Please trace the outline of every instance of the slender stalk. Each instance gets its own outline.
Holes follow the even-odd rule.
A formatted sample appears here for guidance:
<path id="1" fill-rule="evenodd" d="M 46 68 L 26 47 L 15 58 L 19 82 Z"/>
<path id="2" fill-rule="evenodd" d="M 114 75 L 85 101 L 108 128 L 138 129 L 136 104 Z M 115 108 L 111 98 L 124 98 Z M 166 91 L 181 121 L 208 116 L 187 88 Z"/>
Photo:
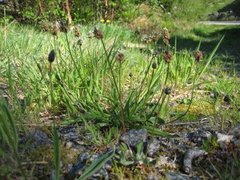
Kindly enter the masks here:
<path id="1" fill-rule="evenodd" d="M 154 57 L 152 57 L 150 61 L 149 66 L 148 65 L 147 70 L 143 79 L 142 80 L 141 85 L 140 83 L 140 88 L 138 92 L 139 92 L 137 96 L 136 97 L 135 101 L 137 102 L 139 99 L 140 94 L 141 96 L 142 89 L 144 85 L 144 83 L 147 77 L 149 71 L 153 62 Z"/>
<path id="2" fill-rule="evenodd" d="M 164 91 L 164 87 L 166 86 L 169 75 L 170 65 L 168 62 L 167 67 L 167 69 L 166 76 L 163 86 L 160 97 L 159 97 L 157 102 L 153 109 L 152 110 L 149 117 L 148 116 L 147 121 L 150 119 L 157 107 L 159 103 L 162 98 Z"/>
<path id="3" fill-rule="evenodd" d="M 122 88 L 121 79 L 122 75 L 121 71 L 122 67 L 122 62 L 120 62 L 119 67 L 119 94 L 120 108 L 120 113 L 122 126 L 124 129 L 125 124 L 124 126 L 124 111 L 123 104 L 122 99 L 123 101 L 122 97 L 123 99 L 122 92 Z"/>
<path id="4" fill-rule="evenodd" d="M 154 78 L 155 70 L 154 68 L 151 75 L 151 77 L 148 87 L 147 91 L 143 98 L 138 102 L 135 103 L 140 104 L 142 103 L 140 102 L 144 102 L 144 104 L 147 100 L 149 96 L 148 95 L 150 91 L 152 88 L 152 83 Z"/>
<path id="5" fill-rule="evenodd" d="M 101 38 L 101 42 L 103 46 L 105 54 L 106 54 L 107 58 L 106 59 L 110 69 L 111 74 L 113 79 L 114 85 L 116 88 L 116 90 L 119 97 L 120 95 L 116 79 L 114 74 L 112 65 L 109 59 L 110 55 L 110 53 L 108 53 L 104 43 L 102 39 Z"/>
<path id="6" fill-rule="evenodd" d="M 7 30 L 6 27 L 7 29 L 6 22 L 6 10 L 4 5 L 4 40 L 5 46 L 6 48 L 7 40 L 7 35 L 6 34 Z"/>
<path id="7" fill-rule="evenodd" d="M 52 67 L 53 69 L 52 64 L 51 62 L 49 65 L 49 71 L 50 85 L 50 104 L 51 108 L 54 102 L 53 90 L 52 75 Z"/>
<path id="8" fill-rule="evenodd" d="M 68 33 L 65 33 L 66 41 L 67 41 L 67 45 L 70 56 L 71 59 L 74 64 L 75 67 L 77 67 L 77 64 L 75 60 L 71 51 L 70 44 L 67 34 Z M 93 104 L 101 113 L 102 115 L 102 110 L 98 107 L 100 106 L 97 106 L 95 102 L 93 97 L 88 88 L 86 88 L 86 91 L 91 100 Z M 81 81 L 85 83 L 85 82 L 82 76 L 79 68 L 77 68 L 77 70 L 79 77 L 81 80 Z"/>
<path id="9" fill-rule="evenodd" d="M 191 107 L 194 96 L 194 93 L 195 83 L 193 83 L 191 94 L 191 97 L 189 105 L 186 111 L 178 117 L 173 120 L 170 121 L 165 124 L 168 124 L 172 123 L 180 119 L 186 115 L 189 111 Z"/>
<path id="10" fill-rule="evenodd" d="M 172 123 L 180 119 L 186 115 L 189 111 L 191 107 L 193 101 L 194 95 L 195 83 L 197 82 L 198 68 L 197 69 L 195 73 L 194 79 L 193 80 L 193 84 L 191 92 L 191 97 L 189 105 L 186 111 L 178 117 L 173 120 L 172 120 L 165 124 L 167 124 Z"/>
<path id="11" fill-rule="evenodd" d="M 116 79 L 114 74 L 112 65 L 109 59 L 109 58 L 111 54 L 111 50 L 110 53 L 108 53 L 104 43 L 102 39 L 101 38 L 101 42 L 103 46 L 105 54 L 106 54 L 106 59 L 109 66 L 110 70 L 113 80 L 114 85 L 118 95 L 120 107 L 120 117 L 122 125 L 123 129 L 125 125 L 124 124 L 124 111 L 122 99 L 121 92 L 120 88 L 121 90 L 121 66 L 120 64 L 119 71 L 119 87 L 118 87 Z M 121 62 L 120 63 L 121 65 Z"/>

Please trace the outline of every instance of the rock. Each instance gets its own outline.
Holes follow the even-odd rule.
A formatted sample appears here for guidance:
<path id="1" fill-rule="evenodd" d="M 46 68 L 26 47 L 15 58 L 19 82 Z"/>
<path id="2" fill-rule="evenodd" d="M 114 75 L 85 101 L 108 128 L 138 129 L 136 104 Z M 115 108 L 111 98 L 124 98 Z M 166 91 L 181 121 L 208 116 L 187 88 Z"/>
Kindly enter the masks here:
<path id="1" fill-rule="evenodd" d="M 130 146 L 131 147 L 136 147 L 138 143 L 142 143 L 140 142 L 146 143 L 148 134 L 146 129 L 140 129 L 138 130 L 131 130 L 125 133 L 120 137 L 120 141 L 121 141 Z"/>
<path id="2" fill-rule="evenodd" d="M 70 166 L 65 178 L 68 179 L 74 179 L 74 177 L 78 176 L 82 173 L 81 172 L 85 166 L 87 161 L 91 156 L 88 152 L 81 154 L 78 159 L 76 163 L 75 164 Z"/>
<path id="3" fill-rule="evenodd" d="M 93 180 L 103 179 L 108 180 L 109 179 L 109 175 L 106 169 L 104 167 L 102 168 L 97 172 L 90 178 L 88 179 Z"/>
<path id="4" fill-rule="evenodd" d="M 169 172 L 165 175 L 165 179 L 168 180 L 190 180 L 189 176 L 187 175 L 176 172 Z"/>
<path id="5" fill-rule="evenodd" d="M 199 129 L 193 132 L 190 132 L 187 136 L 187 137 L 190 141 L 195 143 L 199 146 L 201 146 L 204 140 L 206 140 L 212 136 L 211 132 L 204 130 L 200 128 Z"/>
<path id="6" fill-rule="evenodd" d="M 183 164 L 183 168 L 186 174 L 187 172 L 187 174 L 191 173 L 192 169 L 192 163 L 193 159 L 194 159 L 201 156 L 206 155 L 207 153 L 206 151 L 195 148 L 193 149 L 191 149 L 186 152 L 184 158 Z"/>
<path id="7" fill-rule="evenodd" d="M 232 140 L 233 142 L 233 137 L 235 136 L 231 135 L 228 135 L 220 133 L 217 133 L 217 141 L 222 149 L 224 149 Z"/>
<path id="8" fill-rule="evenodd" d="M 240 149 L 240 139 L 238 140 L 234 140 L 233 142 L 236 148 Z"/>
<path id="9" fill-rule="evenodd" d="M 153 173 L 151 173 L 147 176 L 147 180 L 158 180 L 159 178 L 157 177 L 159 176 Z"/>
<path id="10" fill-rule="evenodd" d="M 60 127 L 59 130 L 60 136 L 66 141 L 70 141 L 74 142 L 72 141 L 77 142 L 80 138 L 80 134 L 77 129 L 77 126 L 66 126 L 64 127 Z"/>
<path id="11" fill-rule="evenodd" d="M 35 129 L 35 130 L 30 131 L 30 133 L 20 141 L 20 143 L 29 145 L 28 148 L 30 150 L 36 149 L 37 148 L 41 146 L 47 146 L 51 147 L 52 145 L 52 141 L 48 136 L 48 134 L 43 131 L 39 129 Z"/>
<path id="12" fill-rule="evenodd" d="M 82 137 L 79 132 L 78 129 L 78 127 L 74 125 L 70 126 L 60 127 L 58 131 L 64 143 L 66 148 L 73 150 L 84 150 L 86 145 L 82 139 Z"/>
<path id="13" fill-rule="evenodd" d="M 74 165 L 69 165 L 68 172 L 66 176 L 64 177 L 67 179 L 74 179 L 75 177 L 79 176 L 83 173 L 85 168 L 86 168 L 99 157 L 99 154 L 94 154 L 92 155 L 87 152 L 79 156 L 79 157 L 77 161 Z M 108 169 L 109 170 L 113 169 L 112 168 L 112 160 L 108 160 L 102 168 L 90 177 L 88 179 L 92 180 L 99 179 L 109 179 Z"/>
<path id="14" fill-rule="evenodd" d="M 240 139 L 240 125 L 236 126 L 233 130 L 231 130 L 229 134 L 234 136 L 235 139 Z"/>
<path id="15" fill-rule="evenodd" d="M 155 167 L 161 169 L 167 168 L 168 169 L 176 169 L 177 166 L 176 163 L 170 160 L 169 159 L 168 157 L 164 156 L 159 156 L 159 157 L 156 162 Z"/>
<path id="16" fill-rule="evenodd" d="M 151 158 L 160 148 L 160 143 L 158 139 L 154 138 L 150 140 L 147 145 L 147 156 L 148 154 Z"/>

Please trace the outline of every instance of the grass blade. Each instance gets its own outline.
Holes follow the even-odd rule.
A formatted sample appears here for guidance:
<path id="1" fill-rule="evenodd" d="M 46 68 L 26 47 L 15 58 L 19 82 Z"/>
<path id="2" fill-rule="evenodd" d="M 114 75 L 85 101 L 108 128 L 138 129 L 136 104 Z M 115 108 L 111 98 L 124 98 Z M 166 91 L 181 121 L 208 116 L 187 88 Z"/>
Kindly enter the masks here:
<path id="1" fill-rule="evenodd" d="M 103 167 L 105 163 L 113 157 L 115 153 L 115 147 L 113 150 L 102 155 L 96 160 L 88 167 L 86 169 L 79 179 L 80 180 L 84 180 L 91 176 L 96 172 Z"/>
<path id="2" fill-rule="evenodd" d="M 147 126 L 143 127 L 146 129 L 147 129 L 148 133 L 154 135 L 164 137 L 171 137 L 172 135 L 170 133 L 163 131 L 158 128 Z"/>
<path id="3" fill-rule="evenodd" d="M 220 40 L 217 45 L 212 52 L 209 57 L 205 66 L 204 67 L 200 72 L 197 78 L 196 79 L 196 83 L 198 80 L 202 75 L 205 71 L 206 69 L 209 65 L 213 58 L 213 57 L 218 49 L 225 36 L 223 36 Z"/>

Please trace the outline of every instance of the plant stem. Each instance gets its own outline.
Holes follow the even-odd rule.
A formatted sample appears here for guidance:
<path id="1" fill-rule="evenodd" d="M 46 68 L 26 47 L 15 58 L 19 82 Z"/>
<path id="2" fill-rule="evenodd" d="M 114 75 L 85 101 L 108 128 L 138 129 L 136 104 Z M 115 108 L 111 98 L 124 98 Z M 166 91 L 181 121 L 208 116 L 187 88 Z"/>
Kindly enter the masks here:
<path id="1" fill-rule="evenodd" d="M 66 32 L 65 35 L 67 43 L 68 50 L 72 61 L 74 64 L 74 65 L 77 69 L 78 74 L 82 82 L 85 84 L 85 82 L 82 76 L 79 68 L 76 67 L 78 67 L 76 62 L 73 56 L 71 51 L 70 44 L 67 34 Z M 95 102 L 93 97 L 88 88 L 86 88 L 86 91 L 90 98 L 92 102 L 92 103 L 94 106 L 95 107 L 100 111 L 102 115 L 103 115 L 102 111 L 99 106 L 97 106 Z"/>
<path id="2" fill-rule="evenodd" d="M 50 105 L 52 108 L 52 106 L 54 102 L 53 90 L 52 75 L 52 63 L 50 63 L 49 66 L 49 71 L 50 85 Z"/>
<path id="3" fill-rule="evenodd" d="M 123 105 L 122 98 L 120 90 L 121 86 L 121 66 L 120 64 L 119 71 L 119 87 L 118 87 L 116 79 L 114 74 L 112 65 L 109 59 L 111 52 L 110 50 L 110 53 L 108 53 L 104 43 L 102 39 L 101 38 L 101 42 L 103 46 L 105 54 L 106 54 L 106 59 L 109 66 L 110 70 L 113 80 L 114 85 L 118 95 L 120 107 L 120 117 L 123 129 L 125 125 L 124 124 L 124 110 Z"/>
<path id="4" fill-rule="evenodd" d="M 169 62 L 167 65 L 167 69 L 166 76 L 163 86 L 160 97 L 159 97 L 157 102 L 152 111 L 147 119 L 147 121 L 150 119 L 153 114 L 159 103 L 162 98 L 164 91 L 164 87 L 166 86 L 169 74 L 170 66 Z M 162 104 L 164 100 L 165 99 L 163 99 Z"/>

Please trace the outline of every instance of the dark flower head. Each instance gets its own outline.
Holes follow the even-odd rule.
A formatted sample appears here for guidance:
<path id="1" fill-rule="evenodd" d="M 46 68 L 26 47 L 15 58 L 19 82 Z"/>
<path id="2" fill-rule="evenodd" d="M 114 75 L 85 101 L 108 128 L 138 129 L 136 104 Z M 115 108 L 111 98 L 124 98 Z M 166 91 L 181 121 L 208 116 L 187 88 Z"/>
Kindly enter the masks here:
<path id="1" fill-rule="evenodd" d="M 171 90 L 172 92 L 171 88 L 167 87 L 164 89 L 164 93 L 167 95 L 171 94 Z"/>
<path id="2" fill-rule="evenodd" d="M 151 36 L 151 38 L 153 42 L 157 42 L 159 38 L 159 34 L 156 32 L 154 32 Z"/>
<path id="3" fill-rule="evenodd" d="M 57 36 L 58 34 L 58 28 L 57 24 L 54 24 L 52 27 L 52 31 L 51 32 L 53 36 Z"/>
<path id="4" fill-rule="evenodd" d="M 153 50 L 153 55 L 152 53 L 153 57 L 157 57 L 159 55 L 159 51 L 156 49 Z"/>
<path id="5" fill-rule="evenodd" d="M 120 52 L 118 52 L 116 56 L 116 60 L 120 62 L 123 62 L 124 60 L 124 54 Z"/>
<path id="6" fill-rule="evenodd" d="M 157 63 L 154 61 L 152 64 L 152 68 L 155 69 L 157 68 Z"/>
<path id="7" fill-rule="evenodd" d="M 49 63 L 53 63 L 55 59 L 55 51 L 53 50 L 51 50 L 48 56 L 48 59 Z"/>
<path id="8" fill-rule="evenodd" d="M 98 39 L 103 39 L 103 35 L 102 31 L 101 31 L 95 27 L 93 33 L 95 38 Z"/>
<path id="9" fill-rule="evenodd" d="M 80 37 L 81 34 L 80 31 L 79 27 L 75 26 L 77 27 L 74 27 L 74 33 L 75 37 Z"/>
<path id="10" fill-rule="evenodd" d="M 166 63 L 170 63 L 172 59 L 172 53 L 169 51 L 165 51 L 164 55 L 164 59 Z"/>
<path id="11" fill-rule="evenodd" d="M 43 31 L 47 32 L 48 30 L 49 32 L 49 28 L 50 29 L 48 24 L 47 23 L 43 23 L 45 24 L 42 24 Z"/>
<path id="12" fill-rule="evenodd" d="M 78 47 L 79 46 L 82 46 L 83 42 L 84 41 L 80 38 L 77 42 Z"/>
<path id="13" fill-rule="evenodd" d="M 166 45 L 169 45 L 169 39 L 163 39 L 163 43 Z"/>
<path id="14" fill-rule="evenodd" d="M 162 32 L 162 36 L 164 44 L 168 45 L 169 43 L 170 38 L 170 34 L 167 28 L 163 28 Z"/>
<path id="15" fill-rule="evenodd" d="M 131 79 L 133 75 L 130 71 L 129 76 Z"/>
<path id="16" fill-rule="evenodd" d="M 195 60 L 198 62 L 200 62 L 203 58 L 203 53 L 199 50 L 197 50 L 194 55 L 195 56 Z"/>
<path id="17" fill-rule="evenodd" d="M 66 33 L 68 32 L 68 25 L 66 21 L 60 21 L 60 31 Z"/>

